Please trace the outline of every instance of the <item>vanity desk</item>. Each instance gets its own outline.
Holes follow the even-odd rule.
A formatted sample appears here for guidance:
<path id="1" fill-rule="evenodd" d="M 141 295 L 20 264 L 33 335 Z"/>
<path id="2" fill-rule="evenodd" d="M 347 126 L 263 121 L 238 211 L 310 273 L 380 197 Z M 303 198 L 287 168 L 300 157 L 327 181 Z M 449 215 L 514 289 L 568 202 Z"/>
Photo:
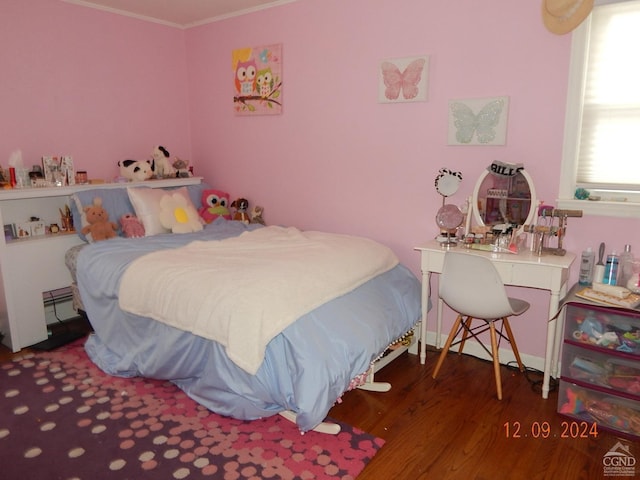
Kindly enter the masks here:
<path id="1" fill-rule="evenodd" d="M 544 377 L 542 391 L 543 398 L 548 398 L 551 375 L 557 376 L 558 357 L 561 337 L 562 323 L 556 321 L 561 299 L 566 295 L 570 267 L 576 258 L 575 254 L 568 252 L 563 256 L 548 254 L 539 256 L 528 250 L 517 253 L 496 253 L 491 251 L 468 249 L 462 246 L 443 247 L 436 239 L 414 248 L 421 253 L 422 291 L 422 317 L 420 337 L 421 343 L 420 360 L 423 365 L 426 361 L 427 313 L 428 300 L 430 296 L 430 281 L 432 273 L 441 273 L 445 254 L 450 248 L 472 255 L 479 255 L 489 258 L 497 269 L 505 285 L 534 288 L 550 291 L 550 297 L 547 324 L 546 346 L 544 364 Z M 440 348 L 442 313 L 443 302 L 438 298 L 437 306 L 436 335 L 436 348 Z"/>

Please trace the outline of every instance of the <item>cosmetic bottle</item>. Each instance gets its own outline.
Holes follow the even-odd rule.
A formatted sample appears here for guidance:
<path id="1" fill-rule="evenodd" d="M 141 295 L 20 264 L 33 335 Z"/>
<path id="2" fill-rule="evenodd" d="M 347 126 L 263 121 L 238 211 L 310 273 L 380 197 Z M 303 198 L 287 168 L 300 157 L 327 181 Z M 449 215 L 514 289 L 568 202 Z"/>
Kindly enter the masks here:
<path id="1" fill-rule="evenodd" d="M 602 282 L 604 284 L 613 285 L 617 285 L 617 281 L 619 262 L 619 258 L 615 250 L 607 256 L 604 276 Z"/>
<path id="2" fill-rule="evenodd" d="M 579 275 L 579 284 L 587 286 L 592 284 L 593 270 L 594 265 L 595 261 L 595 253 L 590 246 L 584 251 L 582 252 L 580 268 Z"/>
<path id="3" fill-rule="evenodd" d="M 626 286 L 629 280 L 633 273 L 633 266 L 634 258 L 631 252 L 631 245 L 626 244 L 623 252 L 620 256 L 619 263 L 619 270 L 617 282 L 617 285 Z"/>

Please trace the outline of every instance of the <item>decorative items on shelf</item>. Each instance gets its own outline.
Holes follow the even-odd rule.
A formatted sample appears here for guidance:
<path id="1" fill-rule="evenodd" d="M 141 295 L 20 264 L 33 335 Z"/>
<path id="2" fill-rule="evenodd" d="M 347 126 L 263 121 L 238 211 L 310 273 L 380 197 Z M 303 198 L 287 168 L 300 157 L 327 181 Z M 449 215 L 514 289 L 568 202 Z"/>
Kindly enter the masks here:
<path id="1" fill-rule="evenodd" d="M 85 184 L 89 183 L 87 172 L 88 171 L 78 171 L 75 176 L 75 180 L 76 184 Z"/>
<path id="2" fill-rule="evenodd" d="M 21 150 L 15 150 L 10 155 L 8 162 L 9 166 L 8 171 L 8 175 L 3 175 L 5 183 L 5 187 L 16 188 L 20 188 L 28 186 L 30 182 L 28 176 L 27 169 L 23 166 L 22 154 Z"/>
<path id="3" fill-rule="evenodd" d="M 61 232 L 66 233 L 75 233 L 72 214 L 69 206 L 65 205 L 64 209 L 59 208 L 60 217 L 60 221 L 50 223 L 36 216 L 31 216 L 29 220 L 16 222 L 4 225 L 5 242 L 9 242 L 13 240 L 18 240 L 50 234 L 57 234 Z"/>
<path id="4" fill-rule="evenodd" d="M 70 156 L 43 156 L 42 159 L 44 174 L 44 178 L 48 186 L 60 186 L 75 185 L 75 172 L 73 162 L 73 158 Z"/>
<path id="5" fill-rule="evenodd" d="M 18 149 L 12 152 L 8 160 L 9 169 L 5 170 L 0 166 L 0 188 L 7 188 L 49 187 L 56 186 L 67 186 L 76 184 L 76 176 L 72 157 L 68 155 L 58 156 L 43 156 L 41 159 L 43 165 L 34 165 L 30 171 L 24 164 L 21 150 Z M 85 184 L 86 182 L 86 172 L 84 172 L 85 176 Z"/>
<path id="6" fill-rule="evenodd" d="M 193 167 L 189 165 L 189 160 L 182 159 L 178 157 L 171 157 L 170 152 L 164 147 L 159 145 L 154 147 L 150 158 L 143 160 L 126 159 L 118 162 L 119 175 L 114 181 L 121 183 L 132 181 L 143 181 L 154 179 L 188 178 L 193 176 Z"/>
<path id="7" fill-rule="evenodd" d="M 70 208 L 66 204 L 64 210 L 60 209 L 61 220 L 62 230 L 68 232 L 73 232 L 75 231 L 72 214 Z"/>
<path id="8" fill-rule="evenodd" d="M 41 236 L 46 233 L 45 222 L 40 219 L 40 218 L 32 216 L 28 221 L 14 223 L 8 226 L 11 230 L 11 239 L 22 239 L 30 237 Z M 5 239 L 7 239 L 7 226 L 5 226 Z"/>

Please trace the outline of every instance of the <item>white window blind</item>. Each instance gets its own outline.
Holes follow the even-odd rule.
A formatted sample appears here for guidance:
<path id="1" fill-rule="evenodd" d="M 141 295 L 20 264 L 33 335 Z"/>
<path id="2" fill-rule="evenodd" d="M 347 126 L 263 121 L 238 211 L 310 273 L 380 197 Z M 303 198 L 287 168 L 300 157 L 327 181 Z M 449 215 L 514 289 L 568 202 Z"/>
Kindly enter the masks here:
<path id="1" fill-rule="evenodd" d="M 640 56 L 638 52 L 640 45 L 640 1 L 628 1 L 594 7 L 592 15 L 586 52 L 585 77 L 575 185 L 589 190 L 598 189 L 616 192 L 640 192 Z"/>

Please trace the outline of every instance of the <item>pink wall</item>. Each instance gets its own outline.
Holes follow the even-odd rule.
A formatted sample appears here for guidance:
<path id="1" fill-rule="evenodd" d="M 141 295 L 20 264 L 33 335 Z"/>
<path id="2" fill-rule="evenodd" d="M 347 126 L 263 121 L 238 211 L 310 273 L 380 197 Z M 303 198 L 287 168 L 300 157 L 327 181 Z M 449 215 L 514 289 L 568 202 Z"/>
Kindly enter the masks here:
<path id="1" fill-rule="evenodd" d="M 549 34 L 540 22 L 539 3 L 501 0 L 442 2 L 418 0 L 305 0 L 184 31 L 53 0 L 3 0 L 0 4 L 0 46 L 3 70 L 0 80 L 0 163 L 5 167 L 11 150 L 22 148 L 27 166 L 38 162 L 43 154 L 72 154 L 79 168 L 86 168 L 92 177 L 111 178 L 117 174 L 116 161 L 126 158 L 147 158 L 154 144 L 165 144 L 173 154 L 190 158 L 197 172 L 215 185 L 264 206 L 267 222 L 370 236 L 390 246 L 414 272 L 419 273 L 419 258 L 412 248 L 436 234 L 435 214 L 442 202 L 432 184 L 440 167 L 463 171 L 461 191 L 449 200 L 460 205 L 471 192 L 477 176 L 493 159 L 524 163 L 536 184 L 540 198 L 552 203 L 557 195 L 564 118 L 570 37 Z M 284 63 L 284 112 L 281 116 L 237 117 L 232 112 L 231 52 L 234 48 L 282 42 Z M 506 147 L 447 147 L 447 109 L 449 99 L 503 96 L 511 97 Z M 430 54 L 429 102 L 383 105 L 377 102 L 377 69 L 381 59 Z M 587 217 L 570 221 L 566 247 L 574 252 L 603 241 L 618 250 L 640 232 L 640 221 Z M 522 352 L 543 357 L 547 296 L 544 292 L 518 289 L 517 293 L 533 303 L 532 310 L 514 324 Z"/>
<path id="2" fill-rule="evenodd" d="M 193 153 L 199 172 L 217 186 L 264 206 L 267 222 L 296 225 L 300 227 L 366 235 L 391 246 L 408 266 L 419 273 L 419 257 L 412 248 L 436 234 L 435 215 L 442 198 L 434 191 L 433 180 L 441 166 L 464 172 L 460 192 L 449 200 L 461 204 L 471 192 L 478 174 L 494 160 L 523 163 L 533 178 L 540 198 L 551 204 L 557 197 L 566 97 L 570 37 L 547 33 L 540 19 L 539 2 L 461 0 L 456 2 L 367 0 L 302 0 L 279 7 L 186 31 L 187 44 Z M 232 112 L 231 52 L 234 48 L 283 43 L 284 112 L 281 116 L 239 117 Z M 447 146 L 447 112 L 449 99 L 510 96 L 507 146 Z M 429 102 L 408 104 L 377 104 L 377 69 L 381 59 L 430 54 Z M 577 252 L 602 240 L 618 250 L 640 232 L 640 221 L 586 217 L 571 220 L 565 246 Z M 542 291 L 515 289 L 511 292 L 531 301 L 534 307 L 514 324 L 522 352 L 543 357 L 548 295 Z M 573 268 L 572 281 L 577 281 L 577 268 Z"/>
<path id="3" fill-rule="evenodd" d="M 73 155 L 77 169 L 86 169 L 92 178 L 112 179 L 118 173 L 117 162 L 125 158 L 144 159 L 149 157 L 155 144 L 168 144 L 174 153 L 187 158 L 191 156 L 189 130 L 186 57 L 183 31 L 63 2 L 59 0 L 3 0 L 0 4 L 0 47 L 2 62 L 0 82 L 0 162 L 6 169 L 8 156 L 15 149 L 22 149 L 26 167 L 39 163 L 42 155 Z"/>

